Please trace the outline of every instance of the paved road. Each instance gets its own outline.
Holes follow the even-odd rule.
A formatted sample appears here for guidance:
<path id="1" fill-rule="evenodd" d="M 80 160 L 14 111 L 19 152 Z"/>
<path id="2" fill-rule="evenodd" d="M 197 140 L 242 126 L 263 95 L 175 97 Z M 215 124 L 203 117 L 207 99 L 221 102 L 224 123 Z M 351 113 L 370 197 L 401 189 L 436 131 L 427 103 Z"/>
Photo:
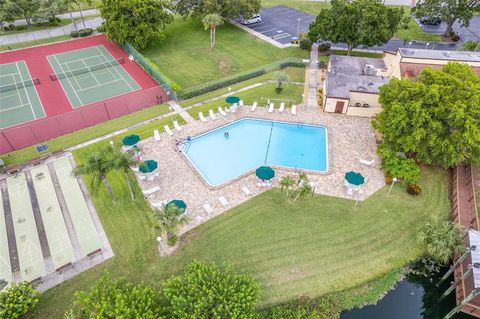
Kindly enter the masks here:
<path id="1" fill-rule="evenodd" d="M 22 33 L 7 35 L 0 36 L 0 45 L 7 45 L 16 43 L 20 42 L 31 41 L 64 35 L 66 35 L 75 30 L 75 27 L 73 23 L 62 27 L 52 28 L 48 29 Z M 85 20 L 85 23 L 88 28 L 96 29 L 103 21 L 101 17 L 96 17 L 94 18 Z M 77 28 L 83 28 L 83 25 L 81 21 L 76 21 Z"/>
<path id="2" fill-rule="evenodd" d="M 97 9 L 91 9 L 87 10 L 83 10 L 83 16 L 89 16 L 93 15 L 100 14 L 99 10 Z M 14 22 L 15 25 L 26 25 L 27 23 L 25 19 L 19 19 Z M 71 18 L 69 13 L 64 13 L 56 16 L 62 19 L 69 19 Z M 73 17 L 76 18 L 81 16 L 79 11 L 75 11 L 77 12 L 72 12 Z"/>
<path id="3" fill-rule="evenodd" d="M 462 27 L 457 21 L 453 26 L 453 30 L 459 34 L 462 41 L 480 41 L 480 16 L 474 16 L 470 22 L 470 26 L 468 28 Z M 416 19 L 417 22 L 424 31 L 430 33 L 434 33 L 439 35 L 443 34 L 446 28 L 446 24 L 442 23 L 436 26 L 427 25 L 423 25 L 419 23 L 418 19 Z"/>

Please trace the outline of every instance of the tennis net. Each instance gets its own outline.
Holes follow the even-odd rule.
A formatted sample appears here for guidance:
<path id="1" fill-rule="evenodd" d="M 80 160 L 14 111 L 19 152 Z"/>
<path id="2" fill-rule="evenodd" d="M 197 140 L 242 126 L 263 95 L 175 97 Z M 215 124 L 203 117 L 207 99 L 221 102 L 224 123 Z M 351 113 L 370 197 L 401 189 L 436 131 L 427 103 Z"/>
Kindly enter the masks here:
<path id="1" fill-rule="evenodd" d="M 116 66 L 125 63 L 125 62 L 124 58 L 118 58 L 118 59 L 107 61 L 97 64 L 83 68 L 72 70 L 70 70 L 66 72 L 51 74 L 49 75 L 51 80 L 53 81 L 82 74 L 87 73 L 94 71 Z"/>
<path id="2" fill-rule="evenodd" d="M 0 87 L 0 92 L 5 92 L 20 89 L 27 87 L 29 87 L 40 83 L 40 82 L 39 78 L 32 78 L 32 79 L 20 82 L 12 83 L 7 85 L 1 86 Z"/>

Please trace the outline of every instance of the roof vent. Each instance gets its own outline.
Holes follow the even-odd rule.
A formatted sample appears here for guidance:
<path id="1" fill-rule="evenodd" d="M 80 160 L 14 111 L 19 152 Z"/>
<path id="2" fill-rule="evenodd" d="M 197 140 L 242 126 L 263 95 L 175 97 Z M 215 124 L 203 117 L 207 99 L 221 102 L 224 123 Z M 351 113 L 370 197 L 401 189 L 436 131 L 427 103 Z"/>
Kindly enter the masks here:
<path id="1" fill-rule="evenodd" d="M 369 81 L 368 86 L 373 86 L 375 84 L 372 82 L 370 82 Z"/>
<path id="2" fill-rule="evenodd" d="M 470 247 L 471 251 L 475 251 L 476 249 L 476 245 L 473 245 Z"/>
<path id="3" fill-rule="evenodd" d="M 367 63 L 364 67 L 364 74 L 367 75 L 373 76 L 376 75 L 376 71 L 374 65 L 368 64 Z"/>
<path id="4" fill-rule="evenodd" d="M 476 262 L 472 265 L 476 268 L 480 268 L 480 263 L 478 262 Z"/>

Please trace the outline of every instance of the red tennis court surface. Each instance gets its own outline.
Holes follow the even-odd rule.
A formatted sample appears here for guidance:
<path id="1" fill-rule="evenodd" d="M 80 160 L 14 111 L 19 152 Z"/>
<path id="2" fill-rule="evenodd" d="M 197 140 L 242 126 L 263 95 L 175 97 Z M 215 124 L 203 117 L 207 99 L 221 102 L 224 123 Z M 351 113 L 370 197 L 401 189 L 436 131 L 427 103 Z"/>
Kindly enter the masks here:
<path id="1" fill-rule="evenodd" d="M 47 117 L 5 128 L 0 130 L 0 155 L 9 152 L 40 143 L 44 141 L 122 116 L 147 107 L 165 102 L 168 98 L 166 93 L 137 63 L 128 61 L 128 56 L 118 44 L 108 41 L 104 35 L 99 35 L 85 38 L 0 53 L 0 65 L 24 60 L 33 79 L 38 77 L 41 83 L 35 86 Z M 52 81 L 48 75 L 55 73 L 46 56 L 95 46 L 103 45 L 115 59 L 124 58 L 127 62 L 121 65 L 142 89 L 74 109 L 67 97 L 59 81 Z"/>

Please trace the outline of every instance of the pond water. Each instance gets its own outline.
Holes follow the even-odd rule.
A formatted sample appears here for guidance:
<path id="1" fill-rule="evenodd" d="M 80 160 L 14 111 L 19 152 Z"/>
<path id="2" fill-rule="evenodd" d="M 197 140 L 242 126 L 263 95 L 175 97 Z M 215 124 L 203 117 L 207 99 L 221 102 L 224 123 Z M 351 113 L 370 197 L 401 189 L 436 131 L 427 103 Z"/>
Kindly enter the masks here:
<path id="1" fill-rule="evenodd" d="M 342 312 L 340 319 L 438 319 L 442 319 L 455 305 L 455 293 L 453 292 L 447 297 L 440 301 L 440 297 L 444 291 L 448 288 L 449 284 L 453 279 L 453 276 L 444 282 L 440 287 L 435 287 L 444 272 L 439 273 L 430 273 L 426 276 L 422 275 L 410 274 L 401 282 L 396 285 L 395 289 L 390 291 L 386 296 L 375 305 L 371 305 L 360 309 L 355 309 L 348 311 Z M 452 319 L 472 319 L 475 317 L 461 313 L 452 317 Z"/>

